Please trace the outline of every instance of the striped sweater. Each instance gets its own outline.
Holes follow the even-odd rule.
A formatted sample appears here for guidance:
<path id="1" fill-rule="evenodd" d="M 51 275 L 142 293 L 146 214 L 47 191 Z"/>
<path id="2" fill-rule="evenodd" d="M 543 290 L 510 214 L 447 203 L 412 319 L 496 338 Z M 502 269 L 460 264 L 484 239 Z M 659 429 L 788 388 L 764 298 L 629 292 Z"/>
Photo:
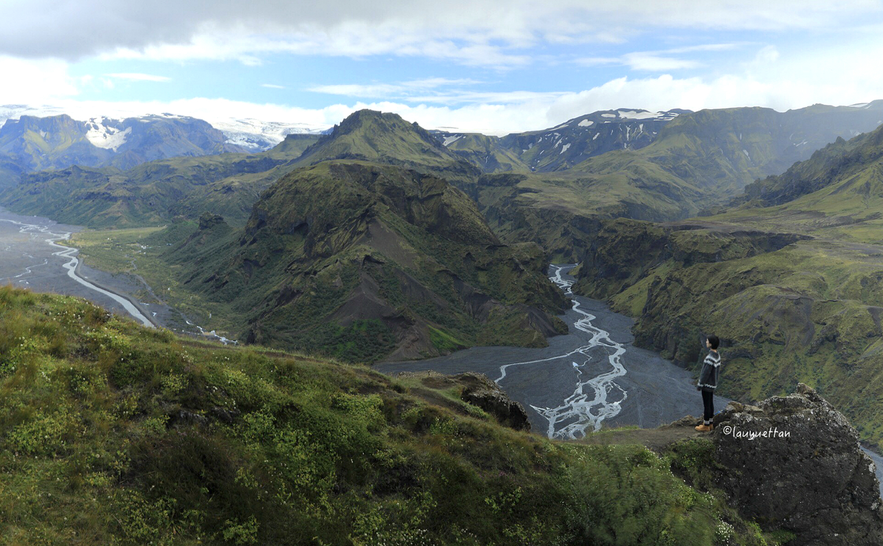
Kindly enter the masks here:
<path id="1" fill-rule="evenodd" d="M 714 390 L 717 385 L 721 362 L 721 358 L 719 353 L 711 350 L 704 360 L 697 385 L 699 388 Z"/>

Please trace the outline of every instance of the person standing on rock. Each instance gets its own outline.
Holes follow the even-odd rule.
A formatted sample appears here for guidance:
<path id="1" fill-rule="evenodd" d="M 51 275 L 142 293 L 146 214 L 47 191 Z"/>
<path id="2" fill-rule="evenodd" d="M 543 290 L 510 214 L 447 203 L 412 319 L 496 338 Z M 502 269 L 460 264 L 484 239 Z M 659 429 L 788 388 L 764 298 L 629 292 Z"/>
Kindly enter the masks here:
<path id="1" fill-rule="evenodd" d="M 697 390 L 701 390 L 704 408 L 703 423 L 695 427 L 696 431 L 705 432 L 713 430 L 713 422 L 714 410 L 713 397 L 718 381 L 721 362 L 721 357 L 717 350 L 720 343 L 719 338 L 713 335 L 709 335 L 706 340 L 706 345 L 709 350 L 709 354 L 705 357 L 697 385 Z"/>

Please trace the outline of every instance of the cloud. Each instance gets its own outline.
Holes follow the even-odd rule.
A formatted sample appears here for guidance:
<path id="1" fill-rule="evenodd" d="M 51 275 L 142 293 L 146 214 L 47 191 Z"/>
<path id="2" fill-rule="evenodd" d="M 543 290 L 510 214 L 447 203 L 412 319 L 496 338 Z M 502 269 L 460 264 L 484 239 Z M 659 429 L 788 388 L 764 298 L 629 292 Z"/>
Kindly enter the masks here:
<path id="1" fill-rule="evenodd" d="M 261 87 L 272 89 L 273 89 L 283 90 L 287 88 L 284 86 L 274 84 L 270 84 L 264 83 L 266 84 L 261 84 Z"/>
<path id="2" fill-rule="evenodd" d="M 555 2 L 511 1 L 502 8 L 498 0 L 406 0 L 309 2 L 284 0 L 213 0 L 208 8 L 202 0 L 153 0 L 149 2 L 127 2 L 116 0 L 5 0 L 0 6 L 0 19 L 11 22 L 0 36 L 0 53 L 18 57 L 79 59 L 98 55 L 182 60 L 203 59 L 236 59 L 249 64 L 259 64 L 263 55 L 274 52 L 316 55 L 406 55 L 445 59 L 469 65 L 503 67 L 523 66 L 531 60 L 525 52 L 540 44 L 617 43 L 655 28 L 778 31 L 790 29 L 829 28 L 866 21 L 883 10 L 879 0 L 859 0 L 843 5 L 820 0 L 715 0 L 693 0 L 610 2 L 606 0 L 559 0 Z"/>
<path id="3" fill-rule="evenodd" d="M 32 105 L 51 103 L 60 98 L 66 98 L 78 95 L 80 85 L 87 84 L 89 79 L 79 79 L 70 75 L 67 64 L 56 60 L 25 60 L 0 56 L 0 72 L 4 81 L 0 86 L 0 104 L 26 103 Z"/>
<path id="4" fill-rule="evenodd" d="M 392 99 L 397 98 L 410 100 L 434 102 L 441 101 L 448 102 L 444 97 L 457 96 L 464 96 L 470 94 L 458 91 L 454 93 L 447 91 L 452 88 L 460 89 L 467 86 L 471 86 L 482 83 L 476 80 L 468 79 L 429 78 L 424 79 L 391 83 L 321 85 L 308 88 L 311 92 L 342 96 L 365 98 L 379 98 Z"/>
<path id="5" fill-rule="evenodd" d="M 639 53 L 630 53 L 623 56 L 623 62 L 634 70 L 661 72 L 695 68 L 701 65 L 695 61 L 666 56 L 659 55 L 651 53 Z"/>
<path id="6" fill-rule="evenodd" d="M 147 82 L 167 82 L 171 81 L 171 78 L 163 76 L 140 73 L 112 73 L 104 75 L 110 78 L 132 81 Z"/>

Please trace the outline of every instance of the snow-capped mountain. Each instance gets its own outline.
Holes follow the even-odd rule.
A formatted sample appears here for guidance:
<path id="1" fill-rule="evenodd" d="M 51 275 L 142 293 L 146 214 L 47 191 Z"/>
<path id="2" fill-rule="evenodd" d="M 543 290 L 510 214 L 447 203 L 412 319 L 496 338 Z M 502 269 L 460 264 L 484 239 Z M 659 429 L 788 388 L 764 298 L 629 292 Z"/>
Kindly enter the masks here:
<path id="1" fill-rule="evenodd" d="M 40 117 L 28 114 L 38 109 L 21 106 L 5 106 L 0 109 L 0 118 L 3 122 L 0 133 L 0 185 L 14 184 L 19 174 L 48 169 L 61 169 L 74 165 L 89 167 L 113 166 L 125 170 L 147 161 L 183 156 L 199 156 L 229 152 L 246 152 L 250 150 L 229 143 L 226 136 L 206 122 L 194 118 L 165 114 L 122 119 L 94 118 L 84 121 L 76 120 L 65 114 Z"/>
<path id="2" fill-rule="evenodd" d="M 615 150 L 643 148 L 653 141 L 663 126 L 688 110 L 675 110 L 660 112 L 632 109 L 620 109 L 596 112 L 575 118 L 550 129 L 508 135 L 502 138 L 484 137 L 477 139 L 475 135 L 447 132 L 434 132 L 445 146 L 475 161 L 484 157 L 485 171 L 506 170 L 516 159 L 534 171 L 555 171 L 569 168 L 591 157 Z"/>

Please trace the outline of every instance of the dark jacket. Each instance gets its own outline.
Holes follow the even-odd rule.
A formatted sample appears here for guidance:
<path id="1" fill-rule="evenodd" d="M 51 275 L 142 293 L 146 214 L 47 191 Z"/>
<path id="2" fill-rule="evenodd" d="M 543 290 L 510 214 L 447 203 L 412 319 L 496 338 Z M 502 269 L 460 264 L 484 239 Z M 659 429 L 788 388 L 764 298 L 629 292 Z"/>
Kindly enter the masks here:
<path id="1" fill-rule="evenodd" d="M 718 381 L 721 362 L 720 354 L 714 351 L 710 351 L 703 363 L 697 386 L 703 390 L 712 391 L 716 388 Z"/>

